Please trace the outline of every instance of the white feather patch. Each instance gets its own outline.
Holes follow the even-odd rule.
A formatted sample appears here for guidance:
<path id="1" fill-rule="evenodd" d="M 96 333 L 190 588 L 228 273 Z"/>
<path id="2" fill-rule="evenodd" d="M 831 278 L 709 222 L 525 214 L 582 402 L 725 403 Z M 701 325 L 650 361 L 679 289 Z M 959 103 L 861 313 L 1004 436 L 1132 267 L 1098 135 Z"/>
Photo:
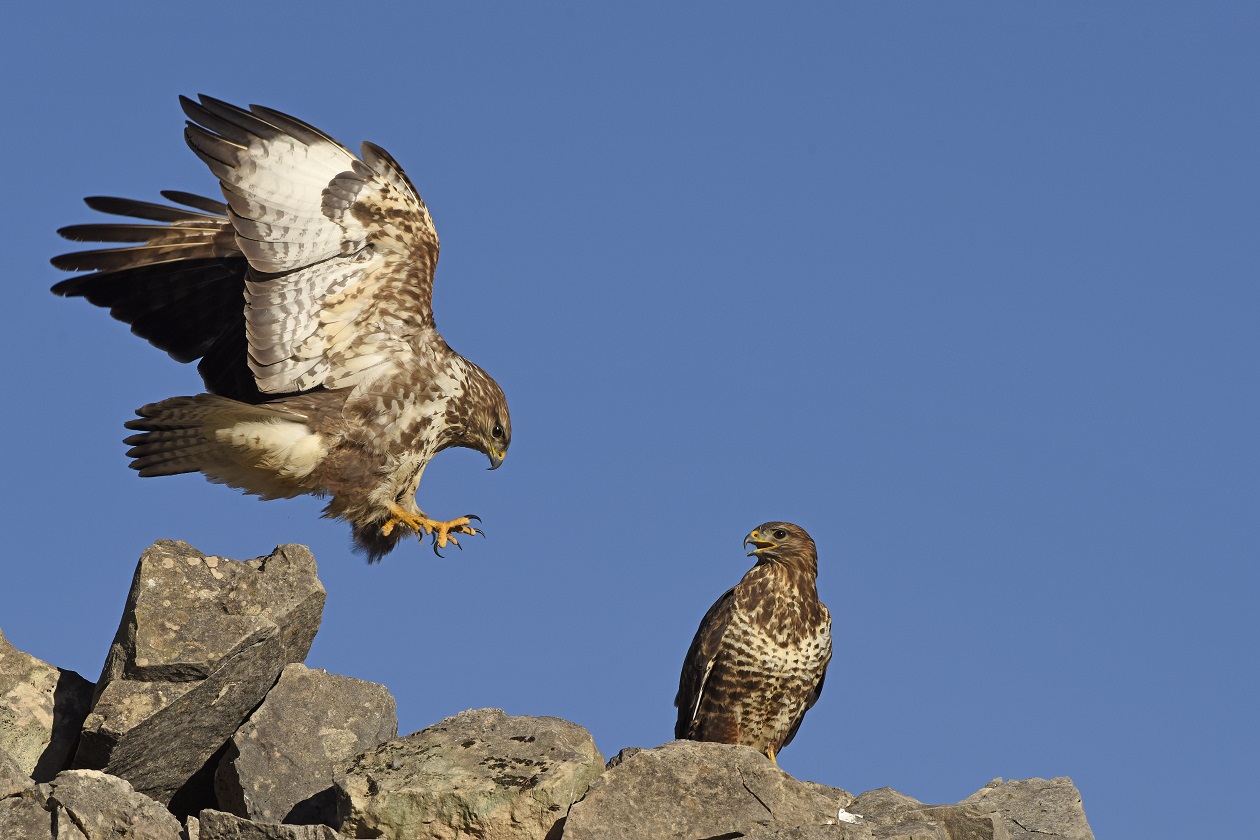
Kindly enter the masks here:
<path id="1" fill-rule="evenodd" d="M 311 432 L 306 425 L 298 422 L 277 420 L 273 421 L 245 421 L 215 432 L 216 439 L 250 456 L 254 465 L 274 471 L 285 477 L 299 479 L 308 475 L 320 463 L 327 453 L 327 447 L 321 435 Z"/>

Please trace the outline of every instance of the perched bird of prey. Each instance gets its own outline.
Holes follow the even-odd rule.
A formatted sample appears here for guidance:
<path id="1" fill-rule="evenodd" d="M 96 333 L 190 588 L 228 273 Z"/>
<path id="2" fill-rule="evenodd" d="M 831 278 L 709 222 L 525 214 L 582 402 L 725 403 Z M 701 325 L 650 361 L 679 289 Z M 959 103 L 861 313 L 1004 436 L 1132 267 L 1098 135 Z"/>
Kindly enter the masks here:
<path id="1" fill-rule="evenodd" d="M 197 103 L 181 96 L 188 146 L 218 178 L 226 203 L 181 192 L 162 192 L 176 206 L 113 198 L 87 198 L 92 209 L 158 224 L 122 221 L 66 227 L 59 233 L 73 241 L 119 243 L 121 247 L 70 253 L 51 260 L 58 269 L 93 272 L 55 284 L 55 294 L 86 297 L 181 363 L 196 360 L 207 393 L 164 400 L 138 409 L 128 454 L 142 477 L 194 472 L 267 499 L 311 494 L 330 498 L 323 514 L 350 522 L 355 546 L 376 562 L 409 533 L 434 534 L 434 549 L 459 542 L 453 534 L 477 534 L 469 516 L 438 522 L 420 510 L 415 497 L 423 470 L 436 453 L 451 446 L 477 449 L 497 469 L 511 444 L 511 425 L 504 393 L 486 371 L 453 351 L 435 329 L 431 291 L 440 244 L 427 208 L 402 168 L 381 148 L 365 142 L 358 157 L 319 129 L 264 106 L 244 109 L 202 95 Z"/>
<path id="2" fill-rule="evenodd" d="M 830 613 L 817 597 L 817 553 L 815 543 L 801 527 L 785 522 L 768 522 L 755 528 L 744 541 L 758 561 L 736 586 L 726 592 L 706 613 L 685 658 L 675 703 L 678 710 L 675 738 L 745 745 L 756 748 L 777 764 L 776 754 L 793 739 L 806 713 L 819 698 L 831 652 Z"/>

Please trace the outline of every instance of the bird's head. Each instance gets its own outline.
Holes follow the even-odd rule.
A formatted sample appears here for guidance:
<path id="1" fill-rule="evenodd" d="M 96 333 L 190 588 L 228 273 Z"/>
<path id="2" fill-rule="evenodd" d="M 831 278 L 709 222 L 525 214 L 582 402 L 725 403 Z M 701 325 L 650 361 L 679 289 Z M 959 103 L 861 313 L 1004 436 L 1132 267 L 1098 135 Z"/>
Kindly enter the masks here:
<path id="1" fill-rule="evenodd" d="M 486 455 L 490 461 L 490 470 L 497 469 L 504 460 L 511 442 L 511 423 L 506 398 L 500 386 L 481 368 L 470 362 L 466 362 L 469 368 L 469 374 L 464 386 L 465 398 L 461 402 L 460 409 L 452 413 L 448 419 L 454 436 L 448 445 L 473 449 Z"/>
<path id="2" fill-rule="evenodd" d="M 491 464 L 488 469 L 493 470 L 498 468 L 505 458 L 511 439 L 511 424 L 505 400 L 501 400 L 501 410 L 496 409 L 492 414 L 482 425 L 480 430 L 482 447 L 477 448 L 489 457 Z"/>
<path id="3" fill-rule="evenodd" d="M 794 566 L 800 566 L 815 573 L 817 569 L 817 552 L 815 542 L 804 529 L 794 524 L 778 521 L 771 521 L 763 524 L 754 529 L 744 540 L 744 546 L 753 546 L 747 555 L 757 557 L 759 562 L 779 562 Z"/>

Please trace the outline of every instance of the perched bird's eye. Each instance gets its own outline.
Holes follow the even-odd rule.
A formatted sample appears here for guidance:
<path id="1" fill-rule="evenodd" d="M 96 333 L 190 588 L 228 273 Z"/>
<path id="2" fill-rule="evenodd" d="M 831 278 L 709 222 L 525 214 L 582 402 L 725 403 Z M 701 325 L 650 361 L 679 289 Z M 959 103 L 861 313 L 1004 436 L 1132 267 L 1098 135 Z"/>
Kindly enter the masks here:
<path id="1" fill-rule="evenodd" d="M 773 531 L 773 535 L 775 538 L 780 540 L 786 538 L 786 532 L 782 529 L 777 529 Z"/>
<path id="2" fill-rule="evenodd" d="M 496 424 L 492 431 L 492 438 L 498 439 L 503 437 L 503 430 L 501 425 Z"/>

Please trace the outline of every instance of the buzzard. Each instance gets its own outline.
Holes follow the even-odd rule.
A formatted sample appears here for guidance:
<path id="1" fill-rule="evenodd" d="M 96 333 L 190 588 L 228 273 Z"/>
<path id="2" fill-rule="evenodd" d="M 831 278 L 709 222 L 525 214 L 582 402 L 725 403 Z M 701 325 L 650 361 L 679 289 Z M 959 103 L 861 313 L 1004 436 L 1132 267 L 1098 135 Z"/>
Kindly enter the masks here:
<path id="1" fill-rule="evenodd" d="M 67 227 L 58 232 L 72 241 L 115 243 L 115 247 L 64 254 L 51 260 L 58 269 L 92 272 L 58 282 L 52 292 L 106 307 L 136 333 L 180 362 L 197 360 L 206 393 L 170 398 L 138 409 L 128 454 L 142 477 L 198 472 L 267 500 L 309 494 L 329 498 L 323 514 L 350 522 L 355 547 L 377 562 L 406 534 L 433 535 L 435 551 L 462 534 L 479 534 L 468 516 L 437 522 L 419 509 L 415 497 L 423 470 L 438 451 L 463 446 L 488 455 L 491 470 L 500 466 L 511 441 L 511 425 L 504 393 L 482 368 L 453 351 L 435 329 L 431 291 L 440 243 L 427 208 L 402 168 L 381 147 L 364 142 L 359 157 L 314 126 L 256 104 L 246 110 L 203 95 L 197 102 L 181 96 L 188 145 L 219 180 L 225 202 L 170 190 L 161 194 L 175 205 L 116 198 L 87 198 L 89 207 L 129 219 Z"/>
<path id="2" fill-rule="evenodd" d="M 706 613 L 685 658 L 675 703 L 678 710 L 675 738 L 746 745 L 756 748 L 777 764 L 776 754 L 794 738 L 806 711 L 818 700 L 831 654 L 830 613 L 817 596 L 817 555 L 815 543 L 801 527 L 785 522 L 768 522 L 755 528 L 744 541 L 758 561 L 736 586 L 726 592 Z"/>

